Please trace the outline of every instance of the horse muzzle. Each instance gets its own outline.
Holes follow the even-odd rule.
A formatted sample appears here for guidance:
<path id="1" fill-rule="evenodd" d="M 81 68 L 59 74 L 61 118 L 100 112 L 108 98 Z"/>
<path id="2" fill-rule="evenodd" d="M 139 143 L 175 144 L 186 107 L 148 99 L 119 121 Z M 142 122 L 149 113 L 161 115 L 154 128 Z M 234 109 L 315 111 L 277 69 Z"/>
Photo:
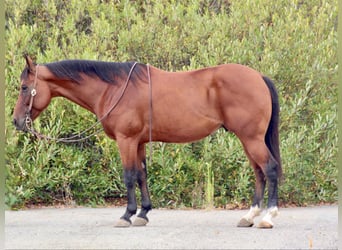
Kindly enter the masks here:
<path id="1" fill-rule="evenodd" d="M 13 119 L 13 123 L 16 129 L 16 130 L 26 132 L 28 131 L 27 123 L 29 122 L 27 118 L 28 117 L 23 117 L 25 118 L 18 118 L 20 119 L 15 118 Z"/>

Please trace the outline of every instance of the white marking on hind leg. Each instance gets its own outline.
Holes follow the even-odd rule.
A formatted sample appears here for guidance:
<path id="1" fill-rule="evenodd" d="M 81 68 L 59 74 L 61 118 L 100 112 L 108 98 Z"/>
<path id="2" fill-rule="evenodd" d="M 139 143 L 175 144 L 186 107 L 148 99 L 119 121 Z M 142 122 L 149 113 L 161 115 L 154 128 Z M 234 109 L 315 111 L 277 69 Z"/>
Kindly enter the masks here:
<path id="1" fill-rule="evenodd" d="M 247 214 L 243 216 L 238 224 L 239 227 L 248 227 L 253 226 L 254 222 L 253 220 L 255 217 L 260 215 L 261 211 L 257 204 L 256 206 L 252 206 Z"/>
<path id="2" fill-rule="evenodd" d="M 259 225 L 259 227 L 266 228 L 272 228 L 274 224 L 273 225 L 272 218 L 276 217 L 279 213 L 278 211 L 278 207 L 276 205 L 275 207 L 268 208 L 266 214 L 263 218 Z"/>
<path id="3" fill-rule="evenodd" d="M 254 206 L 251 206 L 251 207 L 248 213 L 244 216 L 242 217 L 249 221 L 253 222 L 253 220 L 255 217 L 260 215 L 261 211 L 261 210 L 258 206 L 259 205 Z"/>

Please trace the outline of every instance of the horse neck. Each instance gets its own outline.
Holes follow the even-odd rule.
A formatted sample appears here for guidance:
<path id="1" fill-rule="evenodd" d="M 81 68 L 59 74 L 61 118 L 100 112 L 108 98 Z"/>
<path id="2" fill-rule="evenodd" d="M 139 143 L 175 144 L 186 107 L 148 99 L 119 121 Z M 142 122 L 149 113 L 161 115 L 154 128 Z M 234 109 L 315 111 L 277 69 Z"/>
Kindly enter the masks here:
<path id="1" fill-rule="evenodd" d="M 99 83 L 99 80 L 90 78 L 88 77 L 84 77 L 86 78 L 78 83 L 68 80 L 64 80 L 56 79 L 53 81 L 49 82 L 52 97 L 64 97 L 72 102 L 77 104 L 95 114 L 99 113 L 98 112 L 98 105 L 99 99 L 103 94 L 106 89 L 107 84 L 103 83 Z"/>

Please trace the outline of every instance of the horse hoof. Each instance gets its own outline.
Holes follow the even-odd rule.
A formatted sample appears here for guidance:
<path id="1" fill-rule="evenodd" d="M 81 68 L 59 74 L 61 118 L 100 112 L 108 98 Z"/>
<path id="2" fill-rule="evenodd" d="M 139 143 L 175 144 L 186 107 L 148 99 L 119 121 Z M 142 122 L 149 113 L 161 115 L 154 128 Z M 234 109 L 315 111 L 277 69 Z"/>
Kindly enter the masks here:
<path id="1" fill-rule="evenodd" d="M 263 220 L 263 221 L 260 222 L 258 226 L 258 228 L 265 229 L 269 229 L 273 228 L 273 224 L 272 224 L 268 222 Z"/>
<path id="2" fill-rule="evenodd" d="M 115 227 L 129 227 L 131 224 L 131 222 L 124 219 L 121 219 L 116 223 Z"/>
<path id="3" fill-rule="evenodd" d="M 132 225 L 135 226 L 145 226 L 148 222 L 148 220 L 144 218 L 140 217 L 136 217 L 136 218 L 133 223 Z"/>
<path id="4" fill-rule="evenodd" d="M 239 222 L 237 226 L 240 227 L 251 227 L 255 224 L 254 223 L 244 218 L 242 218 Z"/>

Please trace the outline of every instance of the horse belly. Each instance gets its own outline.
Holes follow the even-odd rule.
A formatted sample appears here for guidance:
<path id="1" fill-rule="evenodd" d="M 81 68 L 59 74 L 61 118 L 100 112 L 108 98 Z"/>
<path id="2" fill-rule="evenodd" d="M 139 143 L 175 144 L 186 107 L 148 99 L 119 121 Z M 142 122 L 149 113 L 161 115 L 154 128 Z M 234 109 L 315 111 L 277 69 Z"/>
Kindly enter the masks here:
<path id="1" fill-rule="evenodd" d="M 187 112 L 183 113 L 183 116 L 173 116 L 171 111 L 166 118 L 165 116 L 165 121 L 161 123 L 159 122 L 156 127 L 153 125 L 153 136 L 154 140 L 159 141 L 175 143 L 179 143 L 196 141 L 201 139 L 209 135 L 215 131 L 222 126 L 222 122 L 218 120 L 213 118 L 196 115 L 191 115 Z"/>

